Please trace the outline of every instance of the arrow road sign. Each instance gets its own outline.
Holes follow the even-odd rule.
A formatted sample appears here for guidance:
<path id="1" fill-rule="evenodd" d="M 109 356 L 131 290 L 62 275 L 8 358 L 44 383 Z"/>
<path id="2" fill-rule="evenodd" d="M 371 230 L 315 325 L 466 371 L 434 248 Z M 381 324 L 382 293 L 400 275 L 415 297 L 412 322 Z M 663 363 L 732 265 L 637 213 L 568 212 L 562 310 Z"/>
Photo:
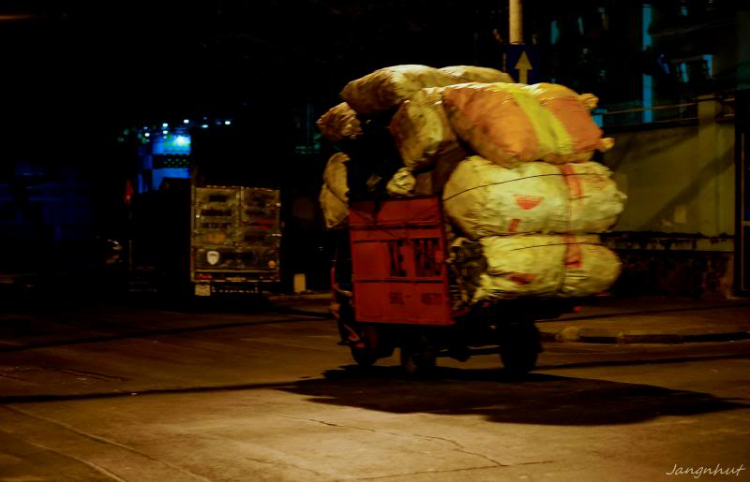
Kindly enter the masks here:
<path id="1" fill-rule="evenodd" d="M 506 52 L 506 62 L 505 69 L 517 82 L 529 84 L 538 82 L 539 77 L 538 72 L 539 61 L 538 58 L 538 51 L 535 46 L 521 45 L 508 45 Z"/>

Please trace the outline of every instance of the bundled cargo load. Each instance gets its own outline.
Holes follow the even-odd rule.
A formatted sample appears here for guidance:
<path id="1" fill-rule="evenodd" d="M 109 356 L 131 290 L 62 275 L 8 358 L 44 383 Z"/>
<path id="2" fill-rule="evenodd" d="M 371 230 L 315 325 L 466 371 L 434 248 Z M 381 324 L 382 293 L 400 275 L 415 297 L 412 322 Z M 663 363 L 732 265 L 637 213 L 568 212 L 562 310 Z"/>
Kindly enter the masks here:
<path id="1" fill-rule="evenodd" d="M 438 69 L 454 77 L 456 84 L 473 82 L 482 83 L 507 82 L 510 83 L 515 82 L 509 74 L 492 68 L 469 65 L 458 65 L 456 66 L 449 66 Z"/>
<path id="2" fill-rule="evenodd" d="M 429 66 L 412 64 L 382 68 L 348 83 L 340 94 L 344 100 L 358 113 L 364 115 L 372 115 L 389 111 L 396 108 L 418 91 L 428 87 L 442 87 L 456 83 L 456 77 Z"/>
<path id="3" fill-rule="evenodd" d="M 348 204 L 349 198 L 349 190 L 347 180 L 347 165 L 349 158 L 345 153 L 336 153 L 329 160 L 324 171 L 324 181 L 319 198 L 319 200 L 323 213 L 326 226 L 329 229 L 338 229 L 344 227 L 347 221 L 349 208 Z"/>
<path id="4" fill-rule="evenodd" d="M 590 161 L 596 151 L 606 151 L 614 142 L 604 137 L 590 114 L 599 99 L 590 94 L 580 95 L 566 87 L 553 84 L 517 85 L 507 74 L 491 68 L 459 65 L 437 69 L 422 65 L 399 65 L 381 69 L 348 83 L 342 91 L 344 102 L 326 112 L 317 123 L 322 133 L 347 153 L 332 157 L 327 166 L 321 198 L 328 228 L 346 226 L 348 203 L 423 196 L 441 196 L 446 231 L 455 230 L 449 258 L 453 273 L 451 281 L 462 288 L 464 307 L 482 302 L 529 297 L 585 297 L 607 289 L 615 280 L 621 267 L 615 254 L 599 244 L 596 234 L 609 230 L 622 212 L 626 196 L 618 190 L 607 167 Z"/>
<path id="5" fill-rule="evenodd" d="M 571 143 L 562 147 L 558 147 L 558 152 L 551 153 L 544 161 L 558 163 L 583 162 L 591 160 L 595 151 L 606 151 L 614 145 L 614 140 L 610 138 L 602 138 L 602 131 L 595 123 L 588 110 L 596 106 L 597 98 L 589 94 L 581 95 L 568 88 L 558 84 L 540 83 L 524 87 L 524 90 L 530 94 L 562 124 Z"/>
<path id="6" fill-rule="evenodd" d="M 573 236 L 543 235 L 523 236 L 495 236 L 483 238 L 479 241 L 486 265 L 485 271 L 469 283 L 475 287 L 472 297 L 472 303 L 529 297 L 555 297 L 566 298 L 591 296 L 606 290 L 613 284 L 620 272 L 621 266 L 616 254 L 600 244 L 599 237 L 595 235 Z"/>
<path id="7" fill-rule="evenodd" d="M 338 142 L 345 139 L 353 139 L 363 134 L 361 123 L 357 117 L 356 112 L 345 102 L 343 102 L 325 112 L 316 122 L 316 125 L 322 134 L 327 138 L 333 142 Z"/>
<path id="8" fill-rule="evenodd" d="M 473 156 L 459 163 L 443 190 L 443 205 L 446 213 L 467 236 L 474 239 L 490 236 L 530 233 L 601 233 L 613 226 L 624 207 L 625 195 L 619 191 L 611 178 L 612 172 L 603 165 L 591 162 L 578 164 L 554 165 L 543 162 L 529 162 L 512 169 L 501 167 L 479 156 Z"/>
<path id="9" fill-rule="evenodd" d="M 443 107 L 441 88 L 426 88 L 416 92 L 411 98 L 403 103 L 391 120 L 389 128 L 405 166 L 412 170 L 419 170 L 433 167 L 436 163 L 443 161 L 460 160 L 466 157 L 467 153 L 460 145 Z"/>

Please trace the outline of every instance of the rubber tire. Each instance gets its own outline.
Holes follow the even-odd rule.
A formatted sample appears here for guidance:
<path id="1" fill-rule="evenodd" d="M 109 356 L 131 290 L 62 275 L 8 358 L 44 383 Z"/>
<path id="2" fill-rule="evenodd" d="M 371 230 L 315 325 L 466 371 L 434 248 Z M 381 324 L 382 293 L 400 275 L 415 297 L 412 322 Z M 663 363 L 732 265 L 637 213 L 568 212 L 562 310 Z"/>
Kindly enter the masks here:
<path id="1" fill-rule="evenodd" d="M 351 355 L 355 362 L 361 367 L 369 367 L 375 364 L 378 358 L 376 354 L 372 349 L 368 347 L 362 348 L 358 348 L 350 344 Z"/>
<path id="2" fill-rule="evenodd" d="M 417 342 L 401 347 L 400 356 L 401 365 L 408 376 L 423 376 L 431 374 L 435 370 L 436 364 L 436 356 L 434 350 L 429 347 L 425 342 Z"/>
<path id="3" fill-rule="evenodd" d="M 500 349 L 500 356 L 505 370 L 512 376 L 522 376 L 533 370 L 536 366 L 539 353 L 541 351 L 540 336 L 538 329 L 534 324 L 529 322 L 511 326 L 506 328 L 503 337 L 503 342 Z"/>

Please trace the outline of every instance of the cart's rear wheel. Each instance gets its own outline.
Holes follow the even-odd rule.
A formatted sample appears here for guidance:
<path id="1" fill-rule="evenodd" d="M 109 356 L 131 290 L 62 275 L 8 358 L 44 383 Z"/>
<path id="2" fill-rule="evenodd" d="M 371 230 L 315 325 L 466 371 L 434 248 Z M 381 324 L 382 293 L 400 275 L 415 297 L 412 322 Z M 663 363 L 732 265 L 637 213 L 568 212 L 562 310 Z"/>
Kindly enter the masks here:
<path id="1" fill-rule="evenodd" d="M 370 367 L 377 361 L 378 357 L 375 351 L 371 348 L 366 345 L 366 343 L 364 347 L 360 347 L 353 344 L 350 347 L 352 357 L 357 364 L 362 367 Z"/>
<path id="2" fill-rule="evenodd" d="M 424 337 L 420 336 L 404 344 L 401 348 L 401 352 L 400 357 L 401 365 L 407 374 L 411 376 L 424 376 L 434 371 L 436 364 L 436 354 L 434 349 Z"/>
<path id="3" fill-rule="evenodd" d="M 536 326 L 531 322 L 523 322 L 504 327 L 503 332 L 503 337 L 500 350 L 500 356 L 505 370 L 513 376 L 518 376 L 523 375 L 533 370 L 536 366 L 538 355 L 541 351 L 540 335 Z"/>

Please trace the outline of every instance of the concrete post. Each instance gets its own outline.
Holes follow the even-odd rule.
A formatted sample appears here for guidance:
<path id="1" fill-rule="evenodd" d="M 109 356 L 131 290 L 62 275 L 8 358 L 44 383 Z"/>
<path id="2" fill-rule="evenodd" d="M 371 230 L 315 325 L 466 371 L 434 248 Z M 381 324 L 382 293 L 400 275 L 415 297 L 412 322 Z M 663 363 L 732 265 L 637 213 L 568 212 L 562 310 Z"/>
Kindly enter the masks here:
<path id="1" fill-rule="evenodd" d="M 509 0 L 509 30 L 510 44 L 515 45 L 523 44 L 522 6 L 522 0 Z"/>

